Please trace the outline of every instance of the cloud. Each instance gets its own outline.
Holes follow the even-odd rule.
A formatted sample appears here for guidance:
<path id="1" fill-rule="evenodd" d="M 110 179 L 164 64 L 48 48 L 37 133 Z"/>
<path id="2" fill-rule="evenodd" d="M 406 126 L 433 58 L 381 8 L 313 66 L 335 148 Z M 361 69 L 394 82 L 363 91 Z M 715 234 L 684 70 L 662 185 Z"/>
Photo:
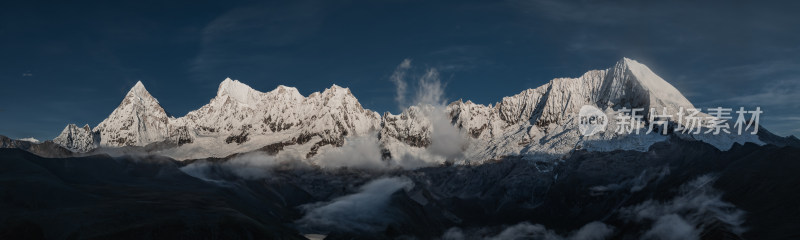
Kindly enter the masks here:
<path id="1" fill-rule="evenodd" d="M 444 97 L 444 87 L 440 79 L 439 72 L 434 68 L 430 68 L 419 80 L 415 97 L 414 104 L 417 105 L 424 105 L 443 106 L 446 104 L 446 100 Z"/>
<path id="2" fill-rule="evenodd" d="M 427 116 L 432 123 L 431 144 L 428 149 L 428 151 L 436 155 L 451 159 L 463 157 L 464 148 L 468 143 L 466 136 L 455 126 L 451 124 L 450 120 L 446 113 L 444 107 L 438 107 L 430 110 L 427 114 Z"/>
<path id="3" fill-rule="evenodd" d="M 573 240 L 598 240 L 605 239 L 613 233 L 613 227 L 607 225 L 601 222 L 590 222 L 582 227 L 577 231 L 571 235 L 568 239 Z"/>
<path id="4" fill-rule="evenodd" d="M 406 73 L 407 73 L 411 66 L 411 59 L 404 59 L 397 67 L 389 79 L 395 84 L 396 93 L 395 100 L 401 110 L 405 107 L 406 102 L 405 98 L 407 89 L 407 83 L 405 80 Z"/>
<path id="5" fill-rule="evenodd" d="M 434 139 L 440 142 L 439 144 L 433 144 L 428 148 L 423 156 L 415 156 L 407 155 L 395 156 L 391 159 L 384 160 L 381 151 L 381 147 L 376 135 L 355 136 L 346 138 L 343 146 L 335 148 L 330 148 L 319 154 L 313 160 L 315 164 L 325 169 L 336 169 L 344 167 L 357 169 L 377 171 L 399 168 L 406 169 L 416 169 L 421 167 L 425 167 L 441 163 L 431 160 L 438 156 L 458 156 L 462 150 L 460 145 L 456 146 L 450 146 L 451 140 L 446 138 L 457 138 L 458 136 L 452 134 L 458 134 L 457 129 L 455 133 L 448 133 L 452 135 L 442 137 L 443 133 L 439 132 Z"/>
<path id="6" fill-rule="evenodd" d="M 543 225 L 537 224 L 532 224 L 525 222 L 509 227 L 505 229 L 500 233 L 496 236 L 489 238 L 491 240 L 519 239 L 527 238 L 532 239 L 550 239 L 554 240 L 560 238 L 556 233 L 551 230 L 546 229 Z"/>
<path id="7" fill-rule="evenodd" d="M 650 182 L 655 181 L 659 181 L 671 173 L 669 167 L 665 166 L 660 169 L 658 172 L 650 171 L 649 173 L 647 169 L 643 170 L 637 178 L 632 179 L 630 191 L 631 193 L 638 192 L 645 188 Z"/>
<path id="8" fill-rule="evenodd" d="M 506 228 L 494 236 L 479 236 L 479 233 L 487 232 L 487 229 L 470 230 L 468 234 L 458 228 L 452 228 L 446 231 L 442 236 L 442 240 L 497 240 L 520 239 L 562 240 L 600 240 L 605 239 L 613 233 L 613 228 L 601 222 L 590 222 L 567 236 L 562 236 L 540 224 L 532 224 L 528 222 L 523 222 Z"/>
<path id="9" fill-rule="evenodd" d="M 449 229 L 442 235 L 441 239 L 444 240 L 462 240 L 466 239 L 466 235 L 465 234 L 460 228 L 454 227 Z"/>
<path id="10" fill-rule="evenodd" d="M 450 118 L 447 113 L 445 93 L 445 84 L 442 83 L 439 72 L 436 68 L 428 68 L 426 72 L 418 78 L 416 89 L 413 98 L 413 103 L 415 107 L 421 110 L 421 116 L 416 116 L 430 122 L 430 137 L 431 145 L 425 149 L 426 154 L 400 154 L 393 157 L 395 164 L 404 168 L 416 168 L 429 165 L 436 161 L 429 158 L 441 157 L 448 159 L 454 159 L 463 157 L 464 149 L 468 143 L 467 137 L 455 126 L 450 122 Z M 406 91 L 407 85 L 406 81 L 402 79 L 411 68 L 410 60 L 405 59 L 397 68 L 392 76 L 398 95 L 398 105 L 403 106 L 405 98 L 399 96 L 404 96 Z M 408 112 L 408 107 L 403 109 Z"/>
<path id="11" fill-rule="evenodd" d="M 415 101 L 416 105 L 422 106 L 423 113 L 428 120 L 431 121 L 431 144 L 427 150 L 433 154 L 450 159 L 462 157 L 465 145 L 468 143 L 466 138 L 457 127 L 450 122 L 450 118 L 447 113 L 446 104 L 446 100 L 444 97 L 444 86 L 441 81 L 438 71 L 432 68 L 427 71 L 419 80 Z"/>
<path id="12" fill-rule="evenodd" d="M 315 160 L 320 167 L 332 169 L 343 167 L 351 167 L 355 168 L 376 170 L 388 168 L 387 163 L 382 160 L 379 143 L 375 134 L 346 138 L 343 146 L 336 148 L 328 149 Z"/>
<path id="13" fill-rule="evenodd" d="M 23 141 L 34 143 L 39 143 L 41 142 L 37 139 L 32 137 L 27 137 L 29 138 L 24 138 L 18 139 L 16 140 Z"/>
<path id="14" fill-rule="evenodd" d="M 272 168 L 284 162 L 275 157 L 262 152 L 252 152 L 237 156 L 222 164 L 222 166 L 236 175 L 245 179 L 257 179 L 269 176 Z"/>
<path id="15" fill-rule="evenodd" d="M 213 163 L 203 160 L 199 160 L 188 165 L 181 167 L 180 170 L 185 173 L 193 177 L 200 179 L 209 180 L 213 180 L 212 171 Z"/>
<path id="16" fill-rule="evenodd" d="M 216 180 L 220 178 L 220 175 L 224 176 L 228 174 L 236 176 L 245 179 L 251 180 L 265 178 L 271 176 L 272 171 L 275 167 L 287 165 L 294 167 L 304 167 L 303 162 L 293 156 L 283 155 L 272 156 L 262 152 L 257 151 L 239 155 L 220 163 L 214 163 L 203 160 L 200 160 L 180 168 L 183 172 L 194 177 L 206 180 Z"/>
<path id="17" fill-rule="evenodd" d="M 677 240 L 695 240 L 699 239 L 699 231 L 695 228 L 693 224 L 689 223 L 679 215 L 675 214 L 668 214 L 657 218 L 651 229 L 650 229 L 643 235 L 643 239 Z"/>
<path id="18" fill-rule="evenodd" d="M 414 185 L 410 179 L 403 177 L 391 177 L 373 180 L 360 187 L 359 192 L 334 199 L 329 202 L 318 203 L 302 206 L 305 214 L 297 223 L 306 232 L 328 233 L 334 231 L 363 232 L 376 232 L 384 230 L 388 225 L 396 221 L 392 216 L 392 210 L 389 206 L 390 196 L 394 193 L 403 189 L 410 190 Z"/>
<path id="19" fill-rule="evenodd" d="M 746 229 L 742 226 L 744 222 L 744 212 L 738 209 L 732 204 L 721 200 L 722 194 L 711 187 L 716 178 L 709 175 L 704 175 L 681 186 L 679 195 L 671 200 L 664 202 L 649 200 L 637 205 L 621 209 L 620 213 L 623 219 L 638 222 L 653 221 L 652 225 L 645 234 L 646 239 L 699 239 L 699 235 L 706 226 L 710 224 L 715 225 L 716 223 L 733 233 L 738 235 L 743 233 Z"/>
<path id="20" fill-rule="evenodd" d="M 433 155 L 428 149 L 424 149 L 424 151 L 418 152 L 392 152 L 392 158 L 389 166 L 398 167 L 409 170 L 412 169 L 416 169 L 424 167 L 435 166 L 443 163 L 445 159 L 441 159 L 441 156 Z"/>

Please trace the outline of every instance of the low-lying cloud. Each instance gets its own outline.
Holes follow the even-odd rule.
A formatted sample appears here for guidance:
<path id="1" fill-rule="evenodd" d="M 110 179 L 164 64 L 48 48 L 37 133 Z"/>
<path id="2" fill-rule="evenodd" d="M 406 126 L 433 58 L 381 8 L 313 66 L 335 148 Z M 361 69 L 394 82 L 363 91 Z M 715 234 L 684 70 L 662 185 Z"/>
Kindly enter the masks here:
<path id="1" fill-rule="evenodd" d="M 670 170 L 669 166 L 665 166 L 658 169 L 647 169 L 643 170 L 636 178 L 629 179 L 618 183 L 614 183 L 606 185 L 593 186 L 589 189 L 593 195 L 600 194 L 609 191 L 615 191 L 624 189 L 628 189 L 632 193 L 638 192 L 644 189 L 649 184 L 652 182 L 657 182 L 661 180 L 665 177 L 670 174 Z"/>
<path id="2" fill-rule="evenodd" d="M 566 236 L 562 236 L 540 224 L 532 224 L 528 222 L 523 222 L 503 229 L 498 235 L 488 236 L 481 236 L 485 229 L 479 229 L 466 232 L 458 228 L 451 228 L 442 235 L 442 240 L 503 240 L 530 239 L 553 240 L 603 240 L 610 236 L 613 232 L 613 228 L 601 222 L 592 222 L 585 225 L 579 229 Z"/>
<path id="3" fill-rule="evenodd" d="M 40 140 L 37 139 L 32 137 L 27 137 L 29 138 L 22 138 L 17 140 L 22 141 L 24 141 L 34 143 L 40 143 Z"/>
<path id="4" fill-rule="evenodd" d="M 379 178 L 367 183 L 360 188 L 359 192 L 334 199 L 329 202 L 318 203 L 302 206 L 305 215 L 297 222 L 302 230 L 309 232 L 326 233 L 338 231 L 355 232 L 376 232 L 384 230 L 388 225 L 396 221 L 392 216 L 392 210 L 389 206 L 390 196 L 396 192 L 405 189 L 410 190 L 414 185 L 410 179 L 403 177 Z"/>
<path id="5" fill-rule="evenodd" d="M 243 154 L 234 157 L 226 161 L 218 163 L 214 163 L 204 160 L 200 160 L 180 168 L 183 172 L 194 177 L 207 180 L 216 180 L 218 176 L 214 174 L 220 174 L 225 175 L 230 174 L 245 179 L 251 180 L 269 177 L 276 166 L 283 165 L 292 165 L 296 167 L 302 166 L 302 161 L 284 156 L 273 156 L 266 153 L 257 151 Z"/>
<path id="6" fill-rule="evenodd" d="M 700 239 L 700 233 L 710 225 L 719 223 L 719 225 L 732 233 L 739 235 L 743 233 L 746 229 L 741 226 L 745 222 L 744 211 L 737 209 L 735 205 L 721 200 L 722 193 L 712 187 L 715 178 L 709 175 L 703 175 L 692 181 L 681 186 L 679 195 L 671 200 L 664 202 L 649 200 L 637 205 L 625 208 L 620 211 L 622 218 L 637 222 L 652 222 L 651 226 L 643 235 L 644 239 Z"/>
<path id="7" fill-rule="evenodd" d="M 318 165 L 324 168 L 332 169 L 344 167 L 350 167 L 362 169 L 367 169 L 376 170 L 386 168 L 390 166 L 386 162 L 382 160 L 379 143 L 376 135 L 365 135 L 367 136 L 351 137 L 347 138 L 343 146 L 327 150 L 316 159 Z"/>

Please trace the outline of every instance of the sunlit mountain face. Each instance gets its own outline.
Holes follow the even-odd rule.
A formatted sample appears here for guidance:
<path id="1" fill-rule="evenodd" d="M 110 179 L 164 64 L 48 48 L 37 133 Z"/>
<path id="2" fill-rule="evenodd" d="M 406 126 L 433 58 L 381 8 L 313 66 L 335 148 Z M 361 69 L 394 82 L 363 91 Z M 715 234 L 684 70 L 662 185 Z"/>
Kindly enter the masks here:
<path id="1" fill-rule="evenodd" d="M 428 2 L 418 1 L 283 1 L 226 3 L 214 2 L 3 3 L 0 30 L 0 78 L 0 93 L 0 189 L 0 239 L 571 239 L 794 239 L 800 237 L 800 175 L 800 141 L 797 137 L 800 33 L 794 3 L 763 3 L 491 1 Z"/>

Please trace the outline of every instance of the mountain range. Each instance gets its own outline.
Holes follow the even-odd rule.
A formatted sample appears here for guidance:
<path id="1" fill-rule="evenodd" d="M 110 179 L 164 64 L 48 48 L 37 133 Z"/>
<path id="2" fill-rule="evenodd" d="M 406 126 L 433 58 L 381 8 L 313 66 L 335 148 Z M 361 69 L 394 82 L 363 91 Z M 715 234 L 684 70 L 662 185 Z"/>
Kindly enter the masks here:
<path id="1" fill-rule="evenodd" d="M 707 133 L 719 118 L 701 112 L 696 115 L 706 120 L 699 134 L 682 131 L 688 123 L 655 115 L 680 115 L 683 110 L 696 108 L 680 92 L 641 63 L 624 58 L 606 70 L 592 70 L 576 78 L 559 78 L 486 106 L 462 100 L 447 103 L 436 97 L 438 89 L 397 114 L 376 112 L 363 107 L 349 89 L 337 85 L 304 97 L 296 88 L 284 86 L 262 93 L 236 80 L 224 79 L 210 103 L 181 117 L 172 117 L 138 81 L 110 116 L 94 127 L 69 124 L 55 140 L 41 142 L 0 138 L 0 239 L 439 239 L 443 240 L 546 239 L 594 240 L 605 239 L 797 239 L 800 211 L 796 206 L 800 198 L 800 160 L 800 139 L 777 136 L 762 128 L 756 133 Z M 614 130 L 623 121 L 614 117 L 631 108 L 658 109 L 656 113 L 643 112 L 640 133 Z M 586 108 L 598 119 L 607 119 L 604 131 L 586 133 Z M 652 133 L 646 134 L 646 126 L 660 122 Z"/>
<path id="2" fill-rule="evenodd" d="M 631 134 L 614 131 L 614 117 L 621 108 L 653 108 L 674 115 L 681 109 L 696 108 L 677 89 L 637 61 L 624 58 L 606 70 L 590 70 L 578 78 L 557 78 L 535 89 L 528 89 L 487 106 L 460 100 L 448 104 L 422 103 L 411 106 L 398 114 L 387 113 L 381 114 L 363 107 L 349 89 L 334 85 L 323 91 L 304 96 L 295 88 L 281 85 L 269 92 L 260 92 L 237 80 L 226 79 L 220 84 L 215 97 L 207 104 L 181 117 L 171 117 L 141 82 L 137 82 L 108 117 L 95 127 L 69 124 L 53 142 L 76 153 L 99 152 L 115 149 L 127 151 L 142 151 L 178 159 L 220 158 L 260 150 L 274 155 L 289 149 L 297 160 L 322 161 L 316 156 L 359 140 L 371 139 L 379 143 L 376 150 L 389 165 L 401 166 L 420 159 L 427 163 L 476 163 L 508 156 L 520 156 L 537 161 L 550 161 L 576 149 L 597 151 L 630 150 L 646 151 L 652 144 L 669 139 L 665 134 Z M 735 143 L 750 142 L 764 144 L 781 138 L 773 135 L 731 134 L 686 134 L 672 130 L 680 124 L 669 118 L 670 135 L 708 143 L 722 150 L 728 149 Z M 590 136 L 582 136 L 578 130 L 580 108 L 587 105 L 602 109 L 609 119 L 606 131 Z M 649 113 L 644 111 L 645 122 Z"/>

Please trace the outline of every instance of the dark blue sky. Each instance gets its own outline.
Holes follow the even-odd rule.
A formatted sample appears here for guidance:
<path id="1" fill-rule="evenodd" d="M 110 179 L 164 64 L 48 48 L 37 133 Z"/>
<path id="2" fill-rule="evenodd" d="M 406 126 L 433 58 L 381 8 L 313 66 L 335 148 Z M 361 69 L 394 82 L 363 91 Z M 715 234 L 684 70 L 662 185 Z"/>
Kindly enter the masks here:
<path id="1" fill-rule="evenodd" d="M 406 58 L 412 59 L 412 73 L 420 75 L 428 68 L 438 69 L 447 85 L 445 92 L 450 101 L 462 98 L 486 105 L 558 77 L 577 77 L 588 70 L 609 68 L 623 56 L 643 62 L 685 94 L 697 107 L 763 107 L 762 125 L 781 135 L 800 134 L 800 4 L 796 1 L 764 3 L 723 1 L 706 3 L 667 1 L 662 3 L 577 1 L 395 1 L 291 1 L 269 2 L 243 1 L 114 1 L 70 3 L 65 2 L 3 1 L 0 7 L 0 134 L 14 138 L 33 137 L 43 140 L 54 138 L 68 123 L 97 125 L 117 106 L 128 89 L 140 79 L 166 110 L 178 117 L 207 103 L 215 95 L 217 86 L 226 77 L 236 78 L 259 90 L 268 91 L 280 84 L 297 87 L 305 96 L 334 84 L 349 87 L 365 107 L 381 112 L 398 110 L 394 100 L 394 87 L 388 76 Z"/>

